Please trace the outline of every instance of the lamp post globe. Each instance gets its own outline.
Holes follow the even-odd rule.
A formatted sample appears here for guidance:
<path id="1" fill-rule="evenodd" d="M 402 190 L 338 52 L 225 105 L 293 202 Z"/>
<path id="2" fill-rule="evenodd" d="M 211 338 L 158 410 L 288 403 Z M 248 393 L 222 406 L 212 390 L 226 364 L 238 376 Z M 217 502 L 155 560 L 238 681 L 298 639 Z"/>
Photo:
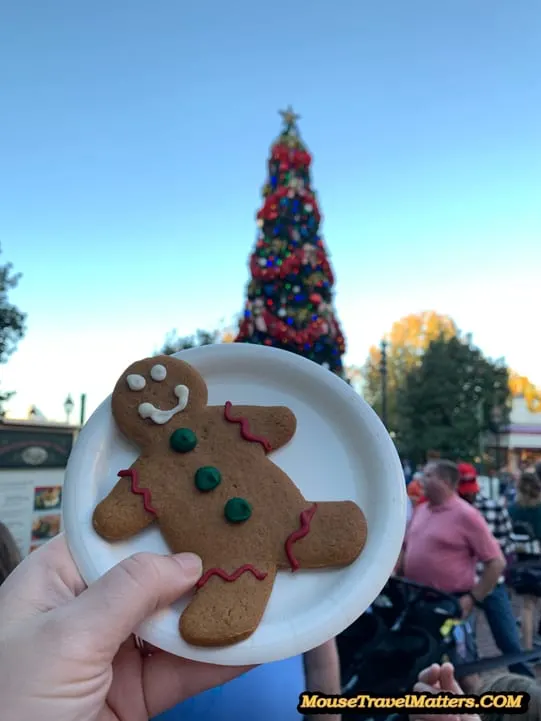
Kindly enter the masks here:
<path id="1" fill-rule="evenodd" d="M 68 394 L 68 395 L 64 402 L 64 408 L 66 416 L 66 422 L 69 424 L 72 412 L 73 412 L 74 408 L 74 402 L 71 396 L 71 394 Z"/>

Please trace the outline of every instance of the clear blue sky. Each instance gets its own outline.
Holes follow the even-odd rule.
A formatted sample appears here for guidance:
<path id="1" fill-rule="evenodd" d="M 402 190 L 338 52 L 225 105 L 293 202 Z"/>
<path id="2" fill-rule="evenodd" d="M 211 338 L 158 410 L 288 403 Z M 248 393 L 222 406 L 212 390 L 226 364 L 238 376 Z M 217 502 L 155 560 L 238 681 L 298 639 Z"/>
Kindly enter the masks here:
<path id="1" fill-rule="evenodd" d="M 25 275 L 13 298 L 29 315 L 28 335 L 2 372 L 2 386 L 19 392 L 9 408 L 15 416 L 35 402 L 47 415 L 61 417 L 64 396 L 88 392 L 90 411 L 101 401 L 128 362 L 157 348 L 170 328 L 185 333 L 231 319 L 242 307 L 268 148 L 281 127 L 277 110 L 291 103 L 301 115 L 301 133 L 314 155 L 313 180 L 324 215 L 323 231 L 338 281 L 336 303 L 349 343 L 348 362 L 363 362 L 367 350 L 401 315 L 429 308 L 451 314 L 491 356 L 505 356 L 517 369 L 541 381 L 539 332 L 541 236 L 541 5 L 538 0 L 399 0 L 371 3 L 355 0 L 197 2 L 124 0 L 22 0 L 3 4 L 0 14 L 0 236 L 4 257 Z"/>

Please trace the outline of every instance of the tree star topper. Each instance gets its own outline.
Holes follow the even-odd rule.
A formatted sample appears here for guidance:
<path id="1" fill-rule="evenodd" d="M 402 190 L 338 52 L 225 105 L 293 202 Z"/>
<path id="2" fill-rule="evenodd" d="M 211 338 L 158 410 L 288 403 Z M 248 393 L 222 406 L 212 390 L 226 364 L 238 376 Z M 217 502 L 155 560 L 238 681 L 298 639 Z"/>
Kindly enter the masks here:
<path id="1" fill-rule="evenodd" d="M 302 117 L 294 112 L 291 106 L 287 106 L 289 107 L 285 110 L 280 110 L 279 112 L 285 124 L 288 128 L 292 128 L 296 126 L 296 122 Z"/>

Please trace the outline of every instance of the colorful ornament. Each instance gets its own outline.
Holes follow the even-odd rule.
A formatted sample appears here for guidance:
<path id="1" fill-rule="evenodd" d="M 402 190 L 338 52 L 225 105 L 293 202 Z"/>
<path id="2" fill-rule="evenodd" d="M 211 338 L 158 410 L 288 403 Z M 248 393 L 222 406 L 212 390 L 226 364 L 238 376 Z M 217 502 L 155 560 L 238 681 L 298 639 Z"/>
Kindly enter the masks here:
<path id="1" fill-rule="evenodd" d="M 267 331 L 267 325 L 263 316 L 259 315 L 254 319 L 254 323 L 257 330 L 263 333 Z"/>

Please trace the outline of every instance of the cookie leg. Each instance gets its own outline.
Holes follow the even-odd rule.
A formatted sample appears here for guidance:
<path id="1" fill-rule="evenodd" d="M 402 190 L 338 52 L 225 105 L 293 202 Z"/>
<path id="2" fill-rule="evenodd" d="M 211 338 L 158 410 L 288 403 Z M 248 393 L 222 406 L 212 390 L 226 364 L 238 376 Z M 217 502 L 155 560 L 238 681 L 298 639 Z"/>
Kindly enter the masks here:
<path id="1" fill-rule="evenodd" d="M 287 564 L 291 569 L 305 568 L 343 567 L 353 562 L 360 554 L 365 544 L 367 535 L 367 526 L 364 514 L 356 504 L 350 501 L 341 502 L 320 502 L 308 505 L 306 509 L 297 529 L 291 533 L 285 545 Z"/>
<path id="2" fill-rule="evenodd" d="M 180 618 L 180 632 L 183 638 L 192 645 L 210 647 L 226 646 L 246 639 L 255 631 L 261 620 L 271 594 L 276 574 L 276 566 L 259 564 L 250 567 L 257 571 L 257 576 L 249 570 L 229 574 L 236 579 L 229 582 L 214 572 L 210 563 L 199 582 L 203 584 L 198 590 Z"/>

